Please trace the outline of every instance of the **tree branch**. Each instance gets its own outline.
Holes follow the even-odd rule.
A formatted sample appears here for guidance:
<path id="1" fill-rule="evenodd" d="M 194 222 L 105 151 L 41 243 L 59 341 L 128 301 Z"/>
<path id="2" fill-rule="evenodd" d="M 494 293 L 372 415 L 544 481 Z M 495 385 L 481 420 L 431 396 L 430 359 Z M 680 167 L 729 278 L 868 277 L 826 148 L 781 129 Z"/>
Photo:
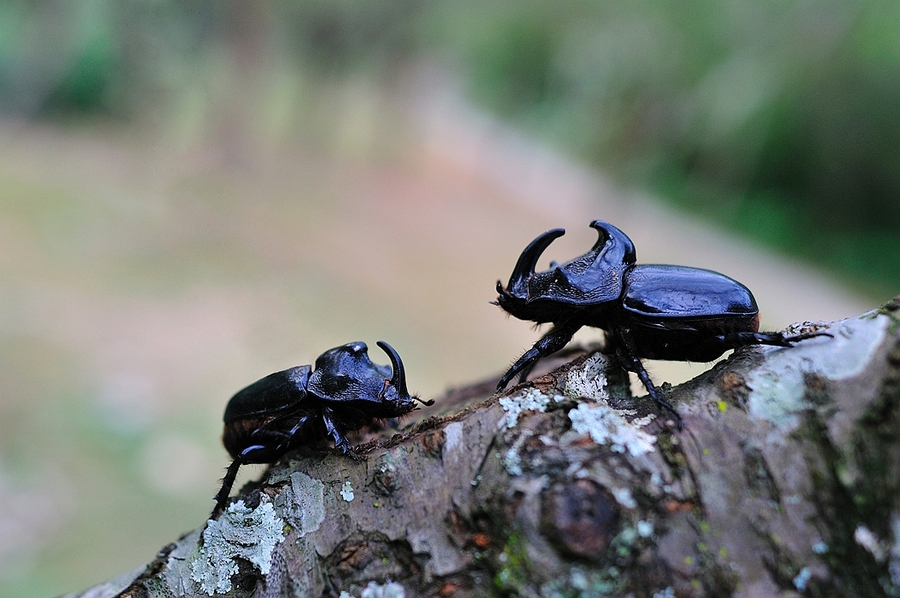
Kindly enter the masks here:
<path id="1" fill-rule="evenodd" d="M 815 328 L 834 335 L 806 340 L 789 349 L 762 347 L 743 349 L 692 381 L 665 391 L 684 419 L 684 430 L 678 433 L 647 397 L 631 399 L 627 377 L 597 352 L 582 352 L 559 368 L 495 397 L 488 382 L 451 392 L 437 403 L 446 415 L 428 417 L 391 438 L 372 440 L 358 447 L 359 460 L 309 450 L 295 453 L 269 468 L 260 483 L 248 485 L 220 518 L 170 544 L 146 567 L 75 596 L 205 596 L 220 593 L 236 596 L 455 596 L 478 595 L 555 596 L 898 596 L 900 592 L 900 344 L 897 331 L 899 298 L 879 310 L 831 324 L 793 325 L 792 334 Z"/>

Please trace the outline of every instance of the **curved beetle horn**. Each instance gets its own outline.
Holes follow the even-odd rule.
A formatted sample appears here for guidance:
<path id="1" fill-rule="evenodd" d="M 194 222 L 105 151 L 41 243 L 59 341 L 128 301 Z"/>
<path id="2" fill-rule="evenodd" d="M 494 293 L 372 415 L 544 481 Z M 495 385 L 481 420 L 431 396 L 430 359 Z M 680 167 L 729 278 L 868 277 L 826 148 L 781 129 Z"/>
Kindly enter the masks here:
<path id="1" fill-rule="evenodd" d="M 630 238 L 621 230 L 605 221 L 595 220 L 589 224 L 599 233 L 599 238 L 590 252 L 595 254 L 603 262 L 611 265 L 624 264 L 633 264 L 636 260 L 636 254 L 634 245 Z"/>
<path id="2" fill-rule="evenodd" d="M 534 239 L 523 251 L 519 256 L 508 283 L 507 290 L 514 294 L 523 296 L 527 294 L 527 280 L 534 273 L 537 262 L 544 250 L 557 238 L 565 234 L 565 229 L 558 228 L 549 230 Z"/>
<path id="3" fill-rule="evenodd" d="M 397 351 L 387 343 L 383 341 L 377 341 L 376 343 L 388 356 L 391 362 L 392 368 L 392 375 L 389 384 L 395 387 L 401 397 L 410 397 L 426 405 L 433 405 L 433 400 L 427 401 L 423 401 L 417 397 L 410 395 L 407 388 L 405 376 L 405 370 L 401 359 Z"/>

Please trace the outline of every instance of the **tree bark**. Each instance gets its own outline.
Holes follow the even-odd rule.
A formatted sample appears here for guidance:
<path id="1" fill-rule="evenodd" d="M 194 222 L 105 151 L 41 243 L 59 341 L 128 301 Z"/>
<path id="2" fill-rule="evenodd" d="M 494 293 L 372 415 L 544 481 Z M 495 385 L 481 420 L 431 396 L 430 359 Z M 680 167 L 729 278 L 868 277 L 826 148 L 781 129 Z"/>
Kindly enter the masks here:
<path id="1" fill-rule="evenodd" d="M 690 382 L 665 390 L 684 419 L 681 432 L 645 397 L 631 398 L 626 376 L 599 352 L 581 351 L 561 366 L 495 397 L 490 382 L 451 392 L 420 414 L 428 416 L 388 439 L 377 438 L 357 446 L 358 460 L 309 450 L 292 454 L 270 468 L 259 483 L 247 485 L 219 519 L 167 545 L 148 566 L 75 596 L 355 596 L 624 596 L 647 597 L 728 596 L 900 596 L 900 297 L 877 310 L 836 323 L 794 324 L 790 332 L 821 330 L 833 336 L 808 339 L 789 349 L 762 347 L 742 349 Z"/>

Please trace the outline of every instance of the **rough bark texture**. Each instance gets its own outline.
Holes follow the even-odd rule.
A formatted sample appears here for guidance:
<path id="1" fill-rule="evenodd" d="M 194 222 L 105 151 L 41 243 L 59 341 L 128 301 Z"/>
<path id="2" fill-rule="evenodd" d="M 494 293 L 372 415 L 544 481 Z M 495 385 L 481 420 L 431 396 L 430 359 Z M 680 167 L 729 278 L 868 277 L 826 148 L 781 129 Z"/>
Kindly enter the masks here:
<path id="1" fill-rule="evenodd" d="M 790 349 L 752 348 L 740 350 L 696 379 L 666 392 L 685 420 L 680 433 L 658 413 L 646 397 L 630 398 L 626 378 L 599 353 L 580 352 L 573 361 L 497 397 L 488 383 L 450 393 L 402 433 L 361 444 L 359 461 L 311 450 L 272 465 L 260 483 L 246 486 L 221 518 L 167 546 L 150 565 L 77 596 L 395 596 L 624 596 L 647 597 L 726 596 L 900 596 L 900 299 L 878 310 L 840 322 L 794 325 L 792 332 L 816 328 L 834 335 L 807 340 Z"/>

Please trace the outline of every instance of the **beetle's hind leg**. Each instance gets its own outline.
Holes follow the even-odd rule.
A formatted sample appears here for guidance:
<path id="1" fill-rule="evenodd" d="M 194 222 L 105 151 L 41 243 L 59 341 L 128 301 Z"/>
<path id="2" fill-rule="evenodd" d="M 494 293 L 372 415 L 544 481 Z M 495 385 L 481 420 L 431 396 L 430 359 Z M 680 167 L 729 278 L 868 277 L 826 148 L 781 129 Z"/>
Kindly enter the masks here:
<path id="1" fill-rule="evenodd" d="M 713 346 L 722 351 L 755 345 L 764 345 L 782 347 L 792 347 L 795 343 L 812 338 L 824 336 L 832 337 L 831 333 L 821 332 L 806 333 L 787 336 L 780 332 L 759 332 L 741 331 L 713 337 L 697 347 L 695 351 L 703 352 L 707 348 Z"/>
<path id="2" fill-rule="evenodd" d="M 254 445 L 244 448 L 236 459 L 235 458 L 229 466 L 223 479 L 221 488 L 214 498 L 216 503 L 209 519 L 217 519 L 219 515 L 223 512 L 227 501 L 235 481 L 240 466 L 251 462 L 253 453 L 266 450 L 265 445 Z"/>
<path id="3" fill-rule="evenodd" d="M 237 475 L 240 465 L 258 461 L 254 458 L 254 454 L 267 451 L 278 453 L 284 452 L 289 446 L 294 437 L 309 421 L 309 415 L 305 415 L 287 432 L 282 432 L 276 429 L 264 427 L 254 430 L 251 436 L 257 443 L 243 449 L 237 458 L 230 464 L 222 481 L 222 486 L 214 498 L 215 506 L 209 518 L 214 520 L 223 512 Z"/>
<path id="4" fill-rule="evenodd" d="M 242 463 L 239 457 L 230 464 L 222 481 L 222 485 L 219 491 L 214 498 L 216 504 L 209 518 L 216 519 L 224 510 L 226 502 L 236 478 L 237 473 Z"/>
<path id="5" fill-rule="evenodd" d="M 789 347 L 798 342 L 812 338 L 825 336 L 824 337 L 834 338 L 832 334 L 825 332 L 816 332 L 799 334 L 787 336 L 780 332 L 764 333 L 753 333 L 754 340 L 749 343 L 743 343 L 739 346 L 746 344 L 757 344 L 770 345 L 784 347 Z"/>

